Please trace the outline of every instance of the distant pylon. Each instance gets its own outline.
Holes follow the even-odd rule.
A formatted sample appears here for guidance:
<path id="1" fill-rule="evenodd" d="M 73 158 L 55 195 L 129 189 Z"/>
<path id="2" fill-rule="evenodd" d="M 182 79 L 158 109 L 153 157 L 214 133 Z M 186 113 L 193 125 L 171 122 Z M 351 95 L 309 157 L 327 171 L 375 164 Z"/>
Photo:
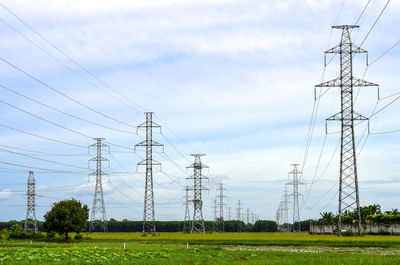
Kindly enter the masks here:
<path id="1" fill-rule="evenodd" d="M 365 121 L 369 119 L 354 111 L 354 98 L 353 87 L 379 86 L 378 85 L 355 77 L 353 75 L 353 56 L 358 53 L 363 53 L 367 54 L 367 51 L 352 43 L 350 35 L 350 31 L 360 26 L 354 25 L 343 25 L 339 26 L 333 26 L 334 29 L 342 29 L 341 43 L 326 51 L 325 54 L 340 54 L 340 77 L 320 84 L 315 87 L 340 87 L 341 91 L 341 111 L 327 119 L 327 121 L 333 121 L 337 120 L 341 121 L 341 144 L 340 167 L 339 189 L 338 224 L 338 235 L 341 236 L 342 224 L 342 216 L 346 210 L 354 209 L 357 214 L 358 233 L 362 235 L 359 193 L 357 170 L 356 152 L 354 136 L 354 121 Z"/>
<path id="2" fill-rule="evenodd" d="M 190 211 L 189 206 L 190 202 L 189 195 L 189 188 L 187 185 L 185 188 L 185 214 L 183 230 L 185 232 L 190 230 Z"/>
<path id="3" fill-rule="evenodd" d="M 108 162 L 106 161 L 110 161 L 102 156 L 102 148 L 108 148 L 109 146 L 101 142 L 105 138 L 94 138 L 96 141 L 96 143 L 89 146 L 89 154 L 91 148 L 96 148 L 96 156 L 89 160 L 89 162 L 96 162 L 96 171 L 89 174 L 89 176 L 95 176 L 96 178 L 95 190 L 94 195 L 92 209 L 91 217 L 91 221 L 89 229 L 89 232 L 93 232 L 98 224 L 103 232 L 108 232 L 105 206 L 103 190 L 102 183 L 102 176 L 109 174 L 102 170 L 102 161 Z"/>
<path id="4" fill-rule="evenodd" d="M 191 233 L 196 232 L 200 232 L 205 233 L 205 228 L 203 215 L 202 210 L 203 203 L 202 198 L 202 191 L 206 189 L 202 185 L 202 179 L 209 179 L 202 175 L 202 169 L 209 167 L 201 163 L 201 158 L 205 154 L 191 154 L 196 158 L 193 164 L 186 168 L 193 168 L 194 172 L 192 176 L 186 179 L 193 179 L 194 183 L 192 188 L 193 192 L 193 201 L 192 199 L 194 209 L 193 218 L 191 226 Z"/>
<path id="5" fill-rule="evenodd" d="M 217 231 L 217 208 L 218 208 L 217 204 L 217 200 L 215 198 L 213 201 L 213 208 L 212 206 L 213 210 L 214 217 L 213 224 L 213 230 L 216 231 Z"/>
<path id="6" fill-rule="evenodd" d="M 282 223 L 287 225 L 286 230 L 289 231 L 289 205 L 288 207 L 289 201 L 289 195 L 287 190 L 285 187 L 283 198 L 283 206 L 282 211 L 283 209 L 283 214 Z"/>
<path id="7" fill-rule="evenodd" d="M 146 139 L 143 141 L 135 145 L 135 152 L 137 147 L 145 147 L 146 151 L 146 159 L 137 164 L 146 166 L 145 194 L 144 195 L 144 207 L 142 235 L 144 236 L 148 233 L 154 236 L 156 235 L 155 212 L 154 200 L 153 179 L 153 166 L 160 166 L 161 164 L 156 161 L 152 158 L 153 151 L 153 147 L 163 147 L 163 145 L 153 140 L 152 133 L 153 135 L 153 128 L 159 128 L 161 132 L 161 126 L 153 122 L 152 119 L 153 112 L 145 112 L 146 121 L 138 126 L 137 129 L 144 128 L 146 131 Z"/>
<path id="8" fill-rule="evenodd" d="M 303 196 L 302 195 L 299 191 L 299 185 L 304 185 L 304 183 L 300 181 L 300 180 L 302 176 L 302 172 L 297 169 L 297 166 L 299 166 L 299 164 L 293 164 L 291 165 L 293 168 L 291 172 L 289 172 L 289 177 L 292 176 L 292 181 L 285 185 L 289 185 L 293 186 L 293 192 L 291 195 L 293 199 L 293 232 L 297 231 L 296 230 L 300 232 L 301 231 L 300 222 L 300 215 L 299 200 L 299 196 Z M 298 225 L 297 230 L 296 227 L 296 222 Z"/>
<path id="9" fill-rule="evenodd" d="M 276 222 L 279 228 L 280 220 L 280 211 L 281 213 L 280 208 L 279 206 L 278 209 L 276 211 L 275 216 Z"/>
<path id="10" fill-rule="evenodd" d="M 228 207 L 228 220 L 231 220 L 231 207 Z"/>
<path id="11" fill-rule="evenodd" d="M 219 201 L 218 203 L 219 209 L 217 220 L 217 225 L 218 229 L 217 230 L 221 232 L 224 232 L 224 198 L 226 198 L 226 195 L 224 195 L 224 190 L 223 183 L 219 183 L 219 188 L 217 189 L 218 195 L 217 197 Z"/>
<path id="12" fill-rule="evenodd" d="M 250 224 L 250 211 L 248 207 L 246 210 L 246 217 L 247 225 Z"/>
<path id="13" fill-rule="evenodd" d="M 255 223 L 255 215 L 253 211 L 251 214 L 251 221 L 254 226 Z"/>
<path id="14" fill-rule="evenodd" d="M 24 231 L 32 231 L 37 232 L 37 222 L 35 210 L 35 205 L 36 207 L 35 200 L 35 195 L 36 197 L 35 188 L 35 180 L 33 171 L 29 171 L 29 175 L 27 183 L 27 194 L 26 192 L 27 198 L 27 211 L 26 218 L 24 226 Z"/>
<path id="15" fill-rule="evenodd" d="M 241 202 L 242 201 L 238 200 L 237 213 L 238 230 L 238 232 L 241 232 L 241 210 L 242 210 L 241 206 Z"/>

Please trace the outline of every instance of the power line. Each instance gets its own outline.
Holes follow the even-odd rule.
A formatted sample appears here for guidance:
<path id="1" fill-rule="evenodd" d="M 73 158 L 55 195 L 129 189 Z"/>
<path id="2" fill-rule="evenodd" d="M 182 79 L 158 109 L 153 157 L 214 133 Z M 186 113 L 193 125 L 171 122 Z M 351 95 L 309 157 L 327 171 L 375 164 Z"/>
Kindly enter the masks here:
<path id="1" fill-rule="evenodd" d="M 74 115 L 58 109 L 47 104 L 41 102 L 25 95 L 14 90 L 10 88 L 0 84 L 0 87 L 6 90 L 26 99 L 30 101 L 40 105 L 57 112 L 75 119 L 94 125 L 104 128 L 120 132 L 132 134 L 136 134 L 136 133 L 124 130 L 111 127 L 82 118 L 78 116 Z"/>
<path id="2" fill-rule="evenodd" d="M 0 124 L 1 127 L 16 131 L 33 136 L 44 139 L 50 141 L 56 142 L 68 145 L 76 147 L 84 148 L 86 149 L 87 147 L 80 145 L 70 143 L 54 139 L 48 137 L 42 136 L 35 134 L 22 130 L 14 128 L 13 127 L 2 124 Z"/>
<path id="3" fill-rule="evenodd" d="M 61 165 L 65 166 L 72 167 L 80 169 L 89 169 L 87 168 L 86 168 L 69 164 L 54 161 L 40 158 L 33 156 L 21 153 L 8 150 L 4 149 L 0 149 L 2 151 L 18 155 L 23 156 L 34 159 L 50 163 Z"/>
<path id="4" fill-rule="evenodd" d="M 388 0 L 385 5 L 384 7 L 377 18 L 374 23 L 370 29 L 361 43 L 360 46 L 361 47 L 364 43 L 377 23 L 380 18 L 388 5 L 389 4 L 391 0 Z"/>
<path id="5" fill-rule="evenodd" d="M 46 87 L 55 92 L 85 108 L 99 115 L 116 122 L 119 123 L 123 124 L 130 127 L 135 127 L 127 123 L 120 121 L 105 114 L 99 111 L 98 111 L 91 107 L 69 96 L 57 89 L 43 81 L 25 71 L 8 61 L 1 57 L 0 56 L 0 60 L 7 64 L 13 68 L 24 74 L 33 80 Z"/>
<path id="6" fill-rule="evenodd" d="M 59 127 L 63 129 L 79 135 L 85 137 L 92 139 L 92 137 L 83 133 L 82 133 L 66 127 L 57 123 L 51 121 L 47 119 L 41 117 L 37 115 L 22 109 L 18 107 L 6 102 L 2 100 L 0 100 L 0 104 L 1 103 L 8 106 L 18 110 L 19 111 L 27 114 L 43 121 L 51 124 L 55 126 Z"/>

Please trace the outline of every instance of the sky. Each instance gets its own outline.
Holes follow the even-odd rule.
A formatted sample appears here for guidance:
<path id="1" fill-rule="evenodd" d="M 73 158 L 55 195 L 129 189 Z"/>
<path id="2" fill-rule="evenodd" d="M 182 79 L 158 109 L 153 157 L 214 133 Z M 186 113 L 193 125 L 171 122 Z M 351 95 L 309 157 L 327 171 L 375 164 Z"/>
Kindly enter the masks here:
<path id="1" fill-rule="evenodd" d="M 368 61 L 362 53 L 354 58 L 354 75 L 380 85 L 356 90 L 355 110 L 367 117 L 378 110 L 383 109 L 371 117 L 368 132 L 366 122 L 356 125 L 356 138 L 361 205 L 380 204 L 384 210 L 400 207 L 398 191 L 400 185 L 399 132 L 383 133 L 400 130 L 399 104 L 396 100 L 400 48 L 396 46 L 386 53 L 399 40 L 400 4 L 392 0 L 377 20 L 387 1 L 354 0 L 350 1 L 336 0 L 277 1 L 245 0 L 94 1 L 57 0 L 19 1 L 3 0 L 0 5 L 0 174 L 0 221 L 23 220 L 26 214 L 26 183 L 29 170 L 34 171 L 36 183 L 36 215 L 40 221 L 54 202 L 73 197 L 92 207 L 95 178 L 87 175 L 95 170 L 95 164 L 87 161 L 95 156 L 93 138 L 104 138 L 109 147 L 103 149 L 103 156 L 111 161 L 102 165 L 110 175 L 102 177 L 107 218 L 141 220 L 143 216 L 144 168 L 136 165 L 146 156 L 143 149 L 134 150 L 134 145 L 144 140 L 145 132 L 135 128 L 145 121 L 144 112 L 154 112 L 154 121 L 161 126 L 161 134 L 155 128 L 153 138 L 164 146 L 164 151 L 156 147 L 153 158 L 162 164 L 154 173 L 155 216 L 157 220 L 182 220 L 184 216 L 184 188 L 194 184 L 187 178 L 193 173 L 187 168 L 193 161 L 192 153 L 206 154 L 201 160 L 210 168 L 204 170 L 203 212 L 205 220 L 213 220 L 213 202 L 220 182 L 226 187 L 225 220 L 231 207 L 231 218 L 236 218 L 237 201 L 241 200 L 243 211 L 248 209 L 261 219 L 274 219 L 293 164 L 298 163 L 303 172 L 301 190 L 301 219 L 318 218 L 320 213 L 327 211 L 337 212 L 339 167 L 339 124 L 324 121 L 340 110 L 340 96 L 338 88 L 328 89 L 318 100 L 314 100 L 314 86 L 339 76 L 339 59 L 327 56 L 328 65 L 324 69 L 324 51 L 340 42 L 340 31 L 331 29 L 332 25 L 357 23 L 361 27 L 352 31 L 352 41 L 368 51 Z M 306 139 L 311 127 L 312 135 L 309 146 Z"/>

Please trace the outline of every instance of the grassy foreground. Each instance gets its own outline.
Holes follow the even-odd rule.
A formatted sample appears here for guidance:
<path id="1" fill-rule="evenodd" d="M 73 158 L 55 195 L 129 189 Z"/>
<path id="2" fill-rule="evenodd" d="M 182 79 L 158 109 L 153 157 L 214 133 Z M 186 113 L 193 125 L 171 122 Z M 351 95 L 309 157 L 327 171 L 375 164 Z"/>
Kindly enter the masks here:
<path id="1" fill-rule="evenodd" d="M 140 233 L 95 233 L 89 235 L 91 239 L 67 243 L 33 242 L 18 240 L 0 240 L 0 264 L 320 264 L 400 264 L 400 237 L 392 236 L 338 237 L 334 236 L 281 233 L 222 233 L 204 234 L 161 233 L 156 237 L 141 237 Z M 333 247 L 329 244 L 349 242 L 353 246 L 339 247 Z M 366 246 L 371 242 L 376 242 L 372 245 L 381 244 L 384 248 Z M 201 242 L 198 246 L 194 246 L 190 243 L 187 248 L 187 242 Z M 228 244 L 217 246 L 219 242 L 231 242 L 229 247 Z M 291 243 L 293 246 L 286 246 L 281 242 Z M 257 242 L 256 246 L 248 243 Z M 277 247 L 266 247 L 273 245 Z"/>
<path id="2" fill-rule="evenodd" d="M 134 242 L 146 244 L 184 244 L 188 243 L 191 245 L 236 245 L 259 246 L 320 246 L 343 247 L 385 247 L 400 248 L 400 236 L 391 236 L 369 235 L 361 237 L 338 237 L 334 235 L 311 235 L 307 233 L 223 233 L 201 234 L 167 233 L 161 233 L 154 237 L 150 236 L 142 237 L 140 233 L 94 233 L 89 235 L 92 240 L 106 242 L 119 241 Z"/>

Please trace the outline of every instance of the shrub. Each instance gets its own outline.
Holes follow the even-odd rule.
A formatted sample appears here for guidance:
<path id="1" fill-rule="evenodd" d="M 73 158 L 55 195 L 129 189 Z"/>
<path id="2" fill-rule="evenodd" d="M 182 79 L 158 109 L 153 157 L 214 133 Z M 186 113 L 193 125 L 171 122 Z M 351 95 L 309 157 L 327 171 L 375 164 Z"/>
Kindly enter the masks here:
<path id="1" fill-rule="evenodd" d="M 74 238 L 75 240 L 79 240 L 83 239 L 83 235 L 79 233 L 75 235 Z"/>

